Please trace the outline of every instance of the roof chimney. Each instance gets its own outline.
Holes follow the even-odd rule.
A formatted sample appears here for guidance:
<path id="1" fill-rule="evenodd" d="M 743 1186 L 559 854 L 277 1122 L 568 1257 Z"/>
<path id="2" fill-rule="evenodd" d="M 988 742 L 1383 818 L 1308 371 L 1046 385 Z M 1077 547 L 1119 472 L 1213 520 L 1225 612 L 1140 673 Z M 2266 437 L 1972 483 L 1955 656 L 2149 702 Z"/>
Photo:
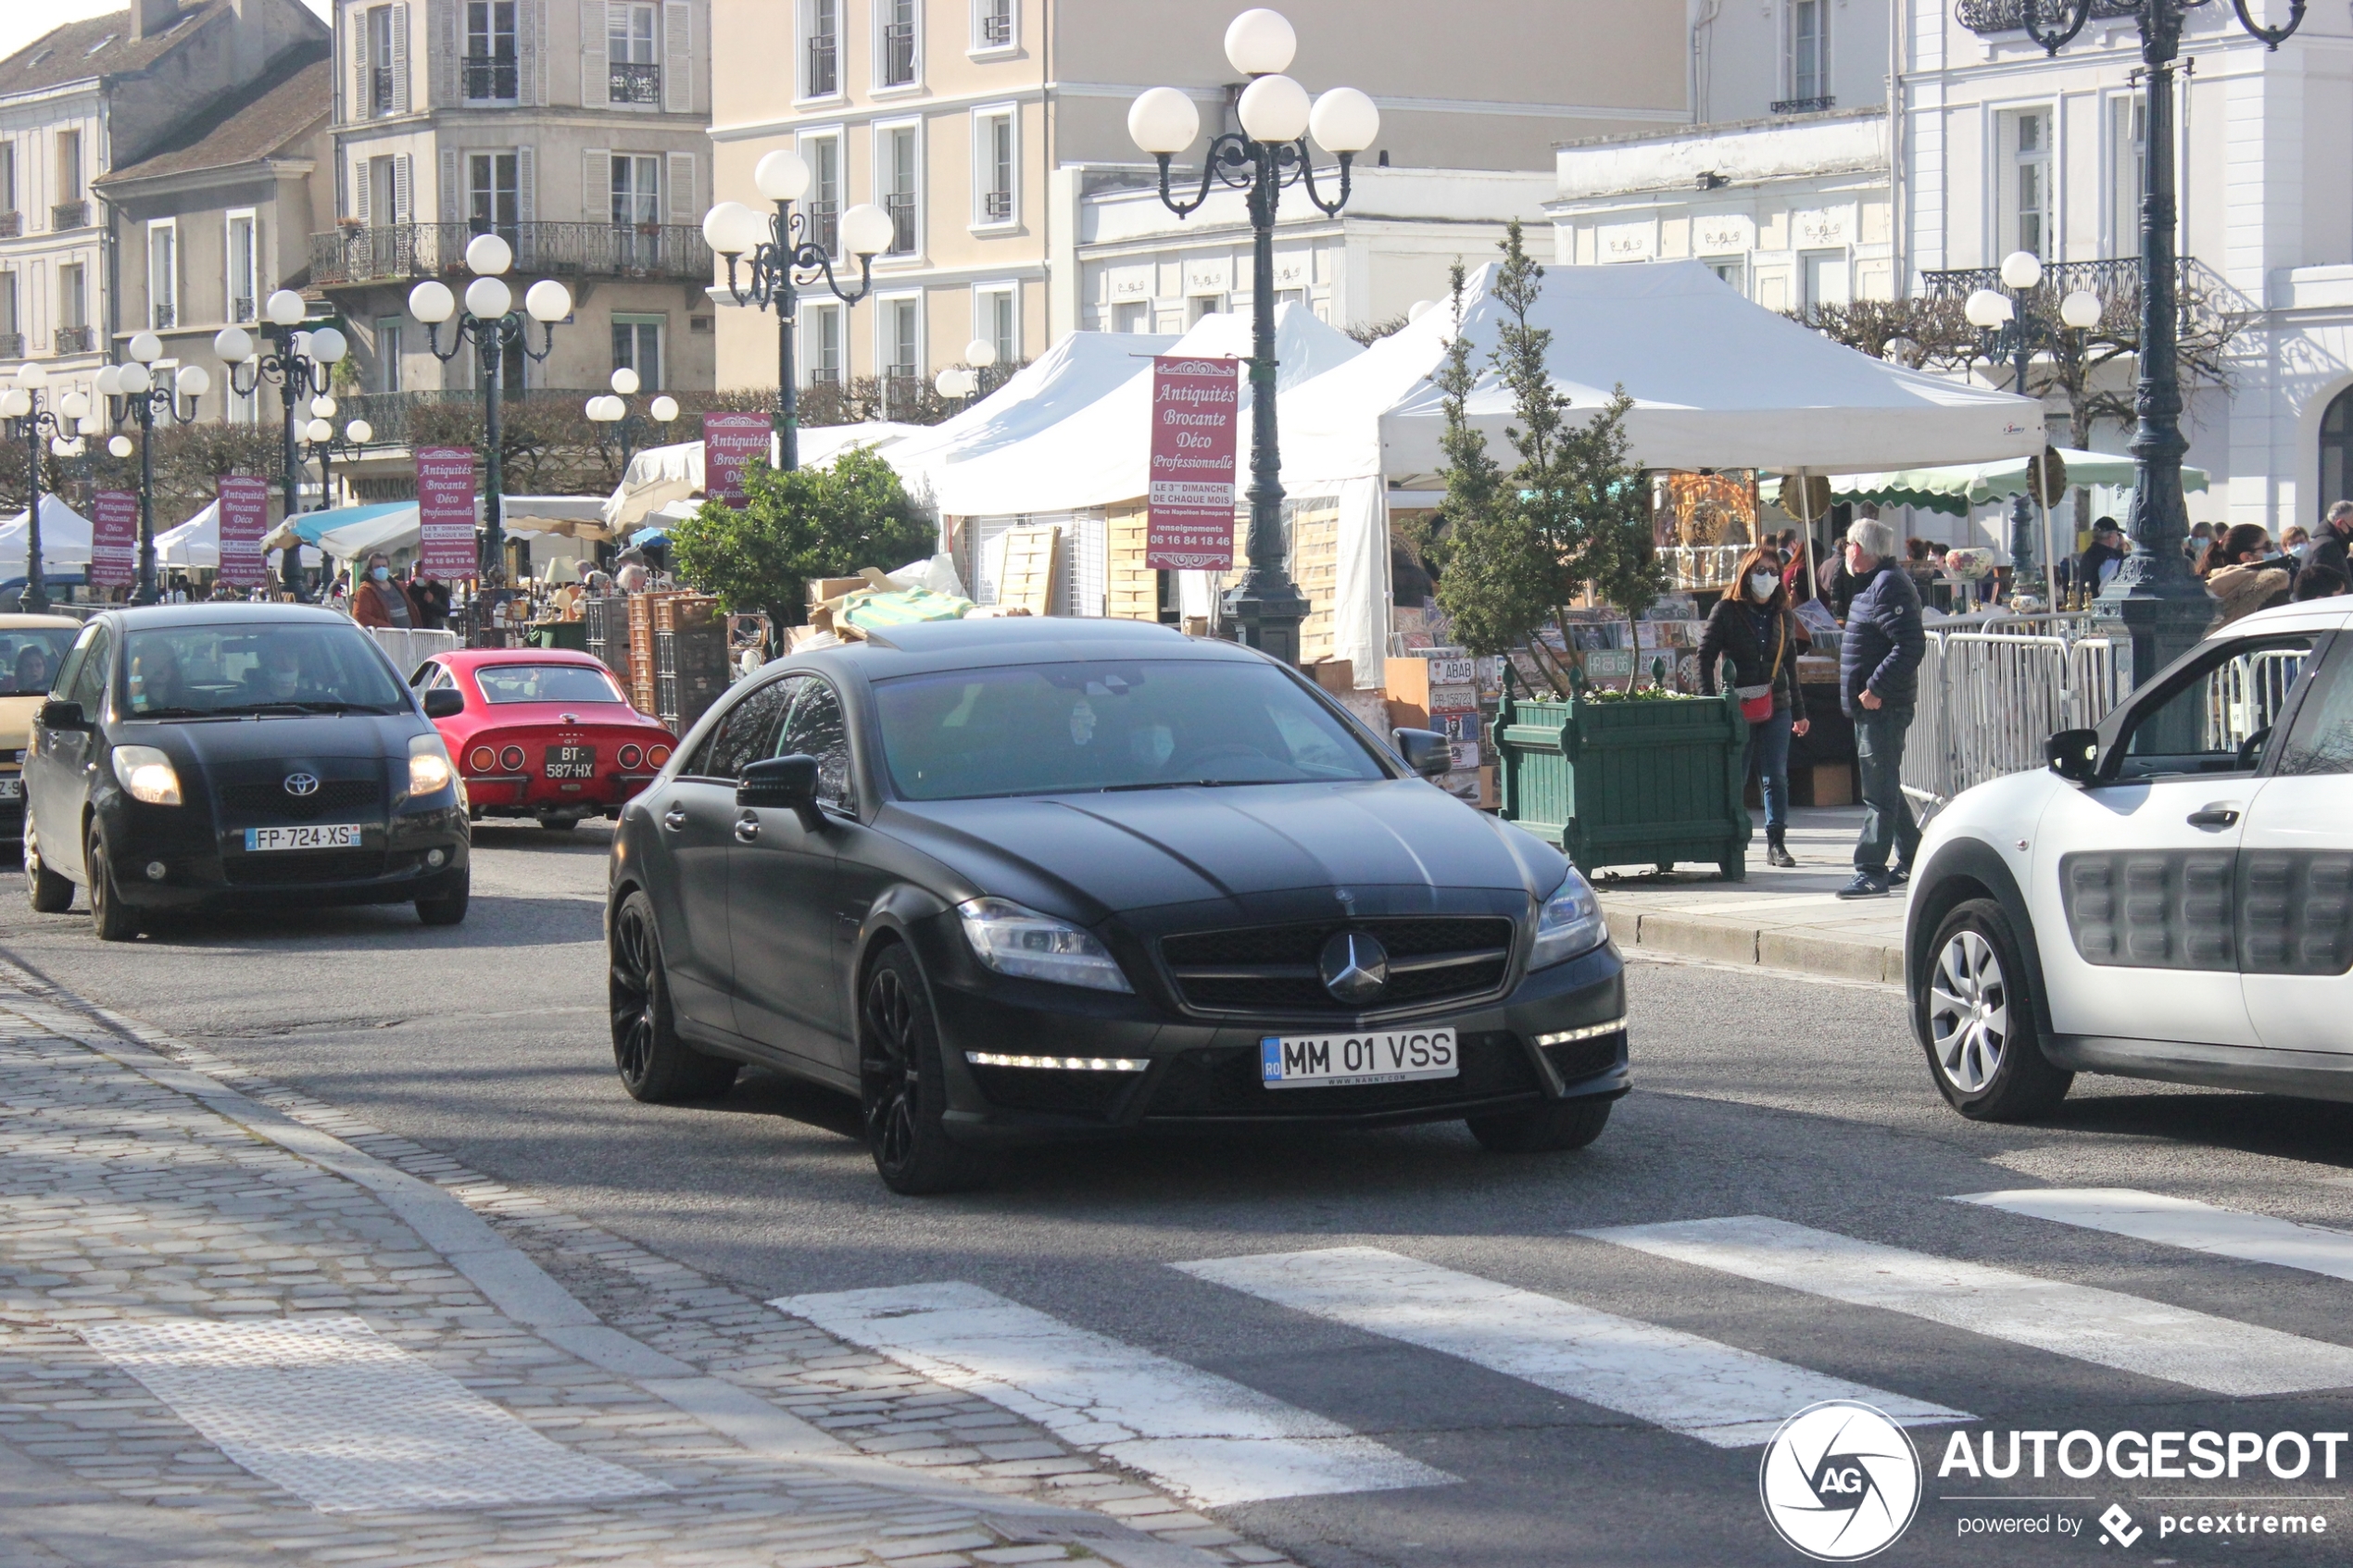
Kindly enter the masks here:
<path id="1" fill-rule="evenodd" d="M 172 25 L 180 11 L 179 0 L 132 0 L 131 10 L 131 36 L 134 39 L 143 39 L 158 34 Z"/>

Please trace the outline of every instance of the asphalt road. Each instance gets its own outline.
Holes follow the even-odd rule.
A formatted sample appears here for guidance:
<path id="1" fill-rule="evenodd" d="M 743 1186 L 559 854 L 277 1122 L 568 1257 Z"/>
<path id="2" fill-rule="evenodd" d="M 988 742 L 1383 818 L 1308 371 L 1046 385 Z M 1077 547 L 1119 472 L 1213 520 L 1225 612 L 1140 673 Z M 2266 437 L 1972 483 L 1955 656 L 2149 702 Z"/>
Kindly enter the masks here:
<path id="1" fill-rule="evenodd" d="M 2233 1397 L 2024 1342 L 2015 1323 L 1957 1326 L 1579 1234 L 1597 1228 L 1760 1214 L 1843 1237 L 2105 1290 L 2329 1346 L 2353 1346 L 2347 1281 L 1948 1201 L 1994 1188 L 2127 1188 L 2353 1229 L 2353 1108 L 2087 1079 L 2056 1122 L 2031 1129 L 1967 1123 L 1936 1099 L 1891 990 L 1639 961 L 1630 979 L 1637 1086 L 1595 1146 L 1574 1156 L 1491 1157 L 1454 1125 L 1316 1139 L 1103 1146 L 1017 1157 L 992 1191 L 931 1201 L 892 1198 L 873 1176 L 848 1102 L 760 1073 L 704 1108 L 639 1107 L 613 1081 L 602 1014 L 603 828 L 560 836 L 533 827 L 479 829 L 472 913 L 459 929 L 424 930 L 405 907 L 209 922 L 102 947 L 83 918 L 30 914 L 12 870 L 0 888 L 0 951 L 80 995 L 147 1020 L 765 1297 L 951 1280 L 972 1282 L 1056 1317 L 1274 1394 L 1461 1479 L 1454 1485 L 1256 1502 L 1223 1511 L 1232 1526 L 1313 1564 L 1502 1565 L 1797 1562 L 1767 1527 L 1758 1500 L 1758 1446 L 1718 1447 L 1428 1348 L 1285 1308 L 1164 1265 L 1351 1245 L 1388 1251 L 1975 1415 L 1970 1430 L 2353 1430 L 2353 1390 Z M 1886 1562 L 2047 1562 L 2083 1552 L 2185 1562 L 2341 1561 L 2337 1532 L 2353 1532 L 2353 1450 L 2335 1479 L 2192 1481 L 1938 1478 L 1950 1425 L 1919 1427 L 1927 1497 Z M 2322 1541 L 2158 1537 L 2157 1512 L 2256 1506 L 2328 1514 Z M 2079 1536 L 1965 1537 L 1964 1519 L 2077 1519 Z M 2118 1502 L 2147 1531 L 2123 1551 L 2099 1545 L 2098 1513 Z M 2119 1337 L 2130 1347 L 2150 1333 L 2127 1312 Z"/>

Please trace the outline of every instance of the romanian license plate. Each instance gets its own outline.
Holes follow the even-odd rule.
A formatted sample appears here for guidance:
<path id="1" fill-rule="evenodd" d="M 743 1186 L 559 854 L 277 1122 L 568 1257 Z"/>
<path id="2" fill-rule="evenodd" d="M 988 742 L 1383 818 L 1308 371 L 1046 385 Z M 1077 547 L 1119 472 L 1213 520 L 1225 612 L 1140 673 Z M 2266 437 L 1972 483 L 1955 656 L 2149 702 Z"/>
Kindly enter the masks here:
<path id="1" fill-rule="evenodd" d="M 1317 1085 L 1375 1085 L 1458 1076 L 1459 1061 L 1455 1031 L 1442 1027 L 1358 1034 L 1262 1038 L 1262 1082 L 1269 1088 Z"/>
<path id="2" fill-rule="evenodd" d="M 595 747 L 586 746 L 564 745 L 547 746 L 545 753 L 544 776 L 553 780 L 570 779 L 585 780 L 593 778 L 596 760 Z"/>
<path id="3" fill-rule="evenodd" d="M 0 801 L 17 801 L 23 799 L 23 782 L 21 776 L 0 777 Z"/>
<path id="4" fill-rule="evenodd" d="M 246 850 L 253 852 L 350 847 L 361 847 L 363 828 L 359 824 L 335 824 L 247 828 L 245 832 Z"/>

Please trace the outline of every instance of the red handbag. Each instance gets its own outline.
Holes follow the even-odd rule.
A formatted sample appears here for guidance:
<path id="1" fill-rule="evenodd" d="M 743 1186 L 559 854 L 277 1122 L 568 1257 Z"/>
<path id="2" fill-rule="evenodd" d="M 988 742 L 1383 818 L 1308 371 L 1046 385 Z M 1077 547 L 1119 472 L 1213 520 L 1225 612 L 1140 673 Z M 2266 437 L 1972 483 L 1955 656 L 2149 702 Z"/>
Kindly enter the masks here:
<path id="1" fill-rule="evenodd" d="M 1767 683 L 1756 686 L 1741 686 L 1735 688 L 1743 719 L 1753 724 L 1769 720 L 1774 710 L 1773 693 L 1786 644 L 1786 621 L 1776 617 L 1777 640 L 1774 662 Z"/>

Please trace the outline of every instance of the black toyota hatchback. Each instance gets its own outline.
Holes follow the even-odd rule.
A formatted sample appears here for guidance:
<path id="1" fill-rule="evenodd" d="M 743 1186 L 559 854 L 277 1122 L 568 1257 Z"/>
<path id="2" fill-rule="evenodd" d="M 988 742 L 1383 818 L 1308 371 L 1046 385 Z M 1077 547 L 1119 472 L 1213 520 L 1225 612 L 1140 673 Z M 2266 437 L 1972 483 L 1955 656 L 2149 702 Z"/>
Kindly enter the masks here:
<path id="1" fill-rule="evenodd" d="M 1491 1149 L 1575 1148 L 1597 1136 L 1628 1081 L 1622 967 L 1589 887 L 1551 846 L 1451 798 L 1415 771 L 1445 768 L 1441 736 L 1398 731 L 1402 758 L 1297 673 L 1251 650 L 1133 621 L 1007 619 L 898 627 L 862 643 L 780 660 L 737 686 L 689 734 L 664 772 L 626 808 L 614 843 L 608 918 L 613 1049 L 624 1086 L 644 1101 L 717 1095 L 749 1061 L 857 1094 L 880 1175 L 901 1193 L 949 1191 L 984 1179 L 992 1148 L 1013 1142 L 1166 1128 L 1378 1124 L 1460 1118 Z"/>
<path id="2" fill-rule="evenodd" d="M 462 921 L 469 897 L 469 822 L 453 767 L 428 715 L 372 639 L 339 613 L 293 605 L 162 605 L 98 615 L 82 628 L 31 730 L 24 765 L 28 807 L 23 857 L 32 908 L 47 914 L 69 909 L 76 884 L 85 886 L 98 935 L 128 940 L 160 911 L 413 901 L 427 924 Z"/>

